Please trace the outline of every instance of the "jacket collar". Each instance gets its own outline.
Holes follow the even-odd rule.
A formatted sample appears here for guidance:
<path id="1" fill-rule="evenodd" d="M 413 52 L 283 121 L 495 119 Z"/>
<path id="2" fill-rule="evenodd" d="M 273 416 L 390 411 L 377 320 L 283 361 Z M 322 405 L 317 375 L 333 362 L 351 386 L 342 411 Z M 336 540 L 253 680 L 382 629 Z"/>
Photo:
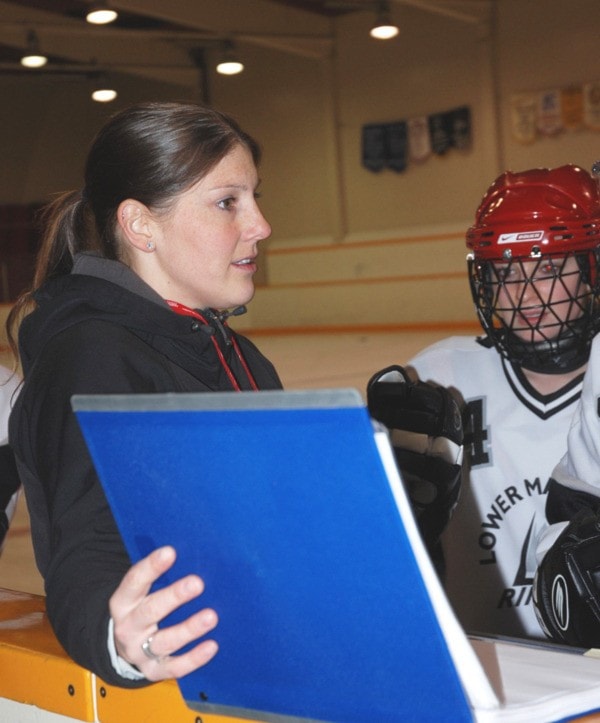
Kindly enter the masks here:
<path id="1" fill-rule="evenodd" d="M 121 262 L 104 258 L 94 253 L 84 252 L 75 255 L 73 262 L 72 274 L 90 276 L 108 281 L 151 301 L 167 307 L 166 301 L 134 272 L 127 266 Z"/>

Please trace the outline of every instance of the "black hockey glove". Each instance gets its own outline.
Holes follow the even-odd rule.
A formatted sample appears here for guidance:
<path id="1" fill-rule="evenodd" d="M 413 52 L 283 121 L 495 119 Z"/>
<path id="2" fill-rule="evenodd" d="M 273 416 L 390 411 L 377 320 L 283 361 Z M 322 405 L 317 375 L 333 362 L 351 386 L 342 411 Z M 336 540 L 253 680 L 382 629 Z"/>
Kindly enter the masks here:
<path id="1" fill-rule="evenodd" d="M 533 599 L 538 620 L 547 635 L 558 642 L 586 648 L 600 647 L 600 514 L 584 510 L 576 514 L 546 554 L 535 575 L 533 586 Z"/>
<path id="2" fill-rule="evenodd" d="M 367 402 L 370 415 L 388 428 L 397 463 L 417 520 L 423 539 L 431 553 L 436 549 L 440 536 L 450 519 L 457 502 L 460 490 L 463 432 L 461 415 L 458 403 L 446 388 L 423 382 L 412 382 L 402 367 L 394 365 L 377 372 L 369 381 L 367 387 Z"/>

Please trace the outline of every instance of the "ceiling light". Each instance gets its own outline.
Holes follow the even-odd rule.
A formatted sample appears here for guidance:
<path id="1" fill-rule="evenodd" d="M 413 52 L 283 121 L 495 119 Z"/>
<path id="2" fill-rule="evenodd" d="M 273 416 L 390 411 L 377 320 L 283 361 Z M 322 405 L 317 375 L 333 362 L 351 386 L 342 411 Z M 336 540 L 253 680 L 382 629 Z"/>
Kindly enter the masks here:
<path id="1" fill-rule="evenodd" d="M 222 58 L 215 68 L 217 72 L 224 75 L 234 75 L 244 71 L 244 65 L 235 54 L 231 43 L 226 43 L 224 49 Z"/>
<path id="2" fill-rule="evenodd" d="M 117 93 L 106 72 L 99 71 L 90 75 L 90 83 L 91 97 L 95 102 L 106 103 L 113 101 L 117 97 Z"/>
<path id="3" fill-rule="evenodd" d="M 242 63 L 238 61 L 234 60 L 223 60 L 217 64 L 216 69 L 218 73 L 225 75 L 234 75 L 239 73 L 243 71 L 244 67 Z"/>
<path id="4" fill-rule="evenodd" d="M 92 4 L 86 15 L 86 20 L 88 23 L 100 25 L 111 23 L 117 19 L 118 13 L 112 9 L 105 3 L 103 4 Z"/>
<path id="5" fill-rule="evenodd" d="M 380 3 L 376 21 L 370 32 L 371 37 L 382 40 L 390 39 L 397 36 L 399 33 L 399 27 L 393 23 L 390 15 L 389 8 L 386 3 Z"/>
<path id="6" fill-rule="evenodd" d="M 27 50 L 20 61 L 24 67 L 33 68 L 39 68 L 44 66 L 48 62 L 48 58 L 40 53 L 39 42 L 35 31 L 31 30 L 28 34 L 27 39 Z"/>
<path id="7" fill-rule="evenodd" d="M 117 91 L 113 89 L 105 88 L 101 88 L 93 91 L 91 96 L 94 101 L 104 103 L 113 101 L 117 96 Z"/>

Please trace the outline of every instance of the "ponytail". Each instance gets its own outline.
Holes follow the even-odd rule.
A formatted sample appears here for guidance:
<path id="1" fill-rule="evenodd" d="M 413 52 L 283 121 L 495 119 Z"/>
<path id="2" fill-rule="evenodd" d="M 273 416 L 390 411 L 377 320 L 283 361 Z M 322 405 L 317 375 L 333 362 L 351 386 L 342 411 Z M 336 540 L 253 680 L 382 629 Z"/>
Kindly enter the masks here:
<path id="1" fill-rule="evenodd" d="M 43 230 L 42 240 L 37 256 L 32 291 L 37 290 L 49 279 L 70 273 L 73 265 L 73 257 L 79 251 L 84 250 L 85 244 L 89 231 L 86 227 L 85 216 L 85 202 L 80 192 L 70 191 L 60 195 L 42 210 L 39 220 Z"/>
<path id="2" fill-rule="evenodd" d="M 8 315 L 6 322 L 6 329 L 9 345 L 18 365 L 19 356 L 17 338 L 18 327 L 23 318 L 35 308 L 34 294 L 47 280 L 69 274 L 73 266 L 73 257 L 78 251 L 94 249 L 97 245 L 94 241 L 93 229 L 87 219 L 86 203 L 81 193 L 77 191 L 70 191 L 62 194 L 42 209 L 38 220 L 44 230 L 40 247 L 37 256 L 32 286 L 18 298 Z"/>

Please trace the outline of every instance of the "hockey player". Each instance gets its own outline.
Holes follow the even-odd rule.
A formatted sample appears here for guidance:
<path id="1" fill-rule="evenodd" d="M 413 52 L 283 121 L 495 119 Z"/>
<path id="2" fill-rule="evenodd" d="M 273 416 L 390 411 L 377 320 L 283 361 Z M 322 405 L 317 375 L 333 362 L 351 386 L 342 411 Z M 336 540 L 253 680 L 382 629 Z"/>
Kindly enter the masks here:
<path id="1" fill-rule="evenodd" d="M 566 448 L 568 430 L 581 389 L 592 338 L 600 327 L 598 257 L 600 238 L 600 196 L 597 183 L 586 171 L 572 165 L 550 170 L 542 169 L 502 174 L 487 191 L 477 211 L 474 225 L 467 231 L 468 265 L 472 294 L 485 335 L 481 338 L 451 337 L 424 350 L 411 361 L 408 371 L 422 379 L 454 390 L 467 412 L 461 500 L 441 540 L 446 563 L 445 584 L 450 599 L 466 631 L 544 638 L 532 602 L 532 582 L 536 567 L 536 545 L 546 525 L 545 508 L 550 473 Z M 393 405 L 387 369 L 370 381 L 370 397 L 378 399 L 378 406 Z M 600 495 L 600 474 L 596 474 L 597 491 Z"/>
<path id="2" fill-rule="evenodd" d="M 582 394 L 569 432 L 567 452 L 556 467 L 550 482 L 546 512 L 550 526 L 541 541 L 538 552 L 548 550 L 539 566 L 534 583 L 534 599 L 540 623 L 547 635 L 560 642 L 587 648 L 600 647 L 600 381 L 598 367 L 600 360 L 600 336 L 592 344 L 588 370 L 585 376 Z M 596 176 L 600 175 L 600 161 L 594 165 L 593 171 Z"/>
<path id="3" fill-rule="evenodd" d="M 592 345 L 589 365 L 584 380 L 583 390 L 568 437 L 568 450 L 553 472 L 548 494 L 547 517 L 550 525 L 541 540 L 537 551 L 547 549 L 535 577 L 534 588 L 534 599 L 540 624 L 547 634 L 559 642 L 587 648 L 600 648 L 600 373 L 600 337 L 596 337 Z"/>

